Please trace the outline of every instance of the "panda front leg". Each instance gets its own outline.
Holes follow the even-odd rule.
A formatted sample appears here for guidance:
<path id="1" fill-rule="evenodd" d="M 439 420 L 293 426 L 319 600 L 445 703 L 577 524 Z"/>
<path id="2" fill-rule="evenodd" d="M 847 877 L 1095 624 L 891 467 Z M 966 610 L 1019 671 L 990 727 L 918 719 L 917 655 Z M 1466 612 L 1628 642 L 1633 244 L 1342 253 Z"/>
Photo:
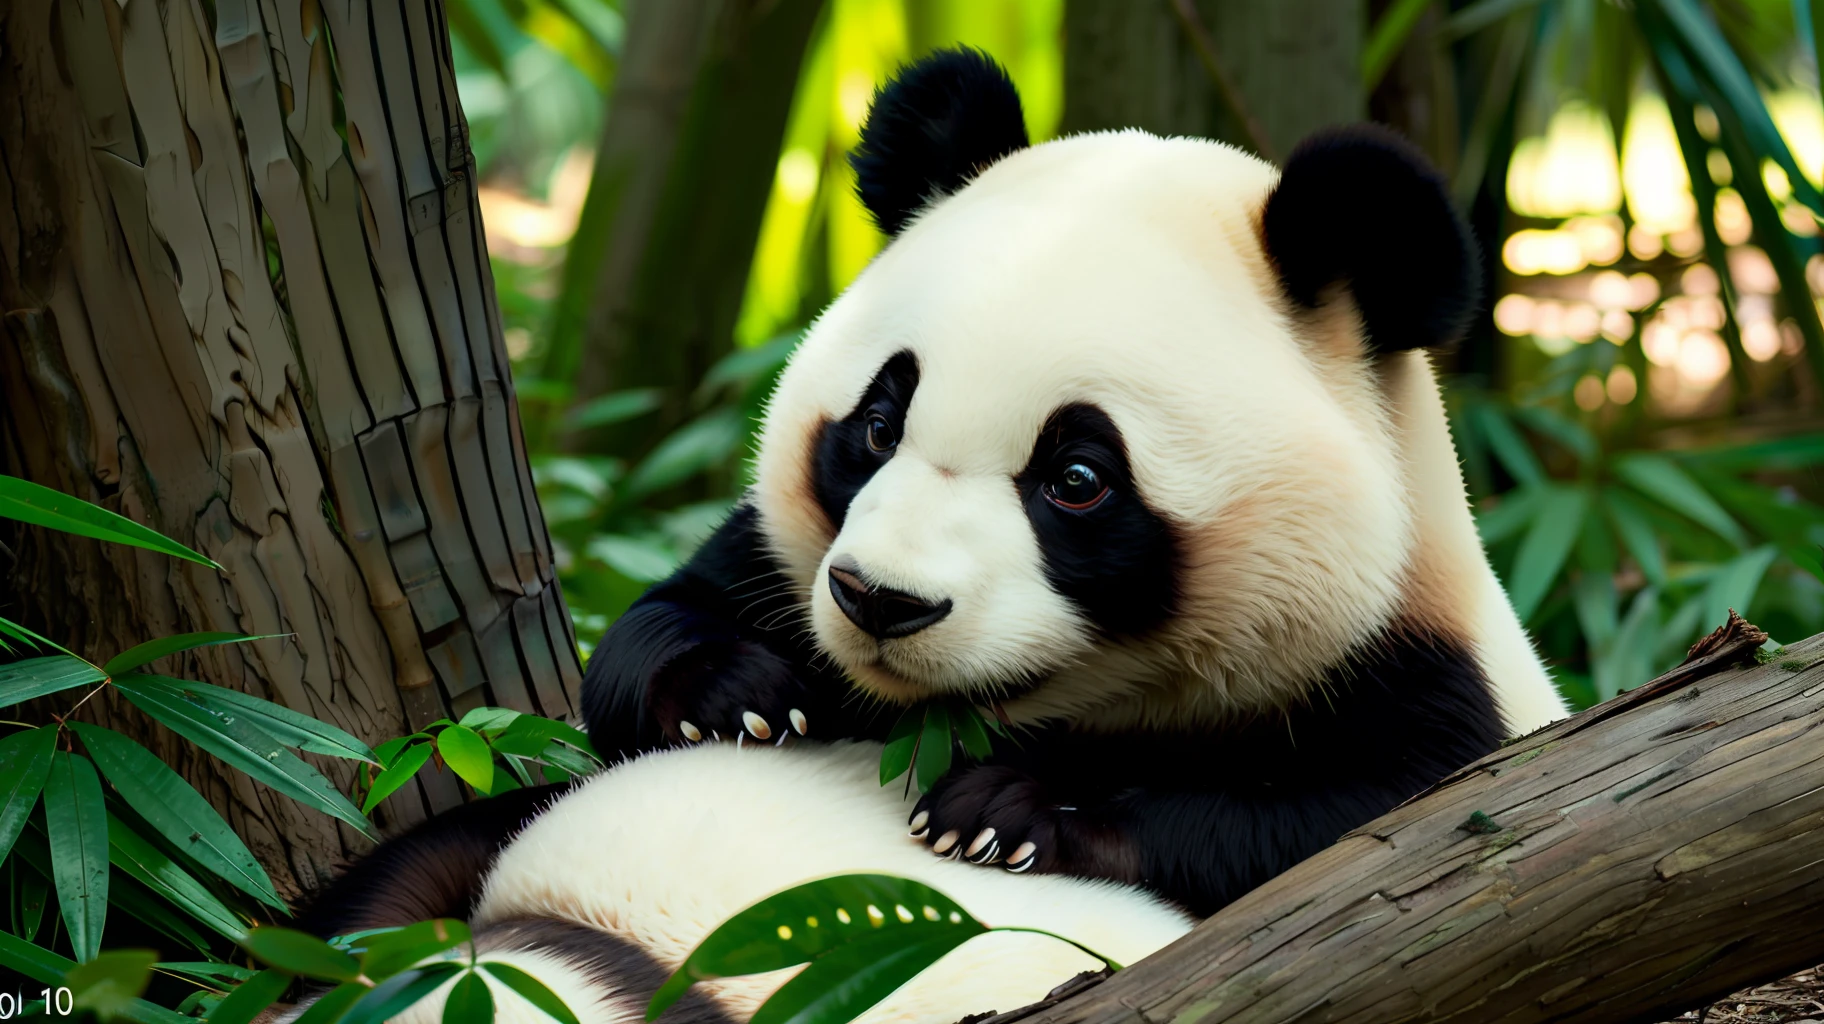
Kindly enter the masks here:
<path id="1" fill-rule="evenodd" d="M 681 570 L 649 590 L 607 630 L 586 667 L 582 704 L 587 731 L 599 752 L 614 760 L 669 746 L 708 741 L 777 742 L 811 733 L 825 739 L 861 735 L 868 723 L 842 701 L 844 683 L 821 665 L 803 618 L 801 596 L 766 551 L 753 507 L 742 503 Z"/>

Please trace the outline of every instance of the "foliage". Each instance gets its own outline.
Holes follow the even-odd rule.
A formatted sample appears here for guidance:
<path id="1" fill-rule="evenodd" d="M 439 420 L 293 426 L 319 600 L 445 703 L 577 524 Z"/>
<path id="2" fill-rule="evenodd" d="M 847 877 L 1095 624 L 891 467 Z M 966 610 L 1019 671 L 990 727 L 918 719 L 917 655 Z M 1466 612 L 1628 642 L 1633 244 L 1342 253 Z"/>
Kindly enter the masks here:
<path id="1" fill-rule="evenodd" d="M 443 955 L 470 941 L 462 922 L 435 921 L 348 937 L 333 946 L 301 933 L 260 923 L 290 913 L 262 866 L 206 798 L 152 752 L 118 731 L 73 719 L 80 706 L 109 689 L 198 747 L 279 792 L 373 836 L 364 813 L 407 781 L 435 752 L 483 795 L 531 781 L 532 768 L 552 782 L 591 772 L 601 764 L 581 732 L 563 723 L 499 708 L 474 708 L 459 723 L 444 720 L 374 750 L 331 724 L 238 691 L 139 671 L 159 659 L 218 645 L 276 640 L 282 637 L 197 632 L 147 641 L 96 665 L 12 623 L 0 622 L 6 636 L 27 648 L 59 651 L 0 664 L 0 707 L 82 690 L 71 706 L 41 727 L 14 721 L 0 741 L 0 866 L 6 873 L 9 909 L 0 938 L 0 968 L 73 991 L 74 1007 L 100 1019 L 170 1024 L 204 1014 L 212 1021 L 245 1022 L 283 995 L 298 976 L 338 983 L 309 1018 L 313 1024 L 382 1021 L 454 978 L 444 1020 L 472 1024 L 493 1019 L 493 997 L 476 972 L 483 972 L 564 1024 L 576 1024 L 574 1016 L 543 984 L 508 964 L 477 960 L 471 944 L 465 963 Z M 0 515 L 154 550 L 213 566 L 206 558 L 102 508 L 0 475 Z M 138 920 L 134 933 L 203 955 L 205 960 L 161 962 L 147 949 L 101 949 L 111 910 Z M 361 810 L 294 751 L 347 759 L 368 766 L 369 797 Z M 195 989 L 172 1010 L 141 997 L 155 976 L 187 980 Z M 226 959 L 236 944 L 270 968 L 261 972 Z M 46 935 L 43 911 L 53 894 L 59 908 Z"/>
<path id="2" fill-rule="evenodd" d="M 975 936 L 997 931 L 1035 932 L 1065 941 L 1117 971 L 1121 965 L 1071 940 L 1038 929 L 986 926 L 938 890 L 909 879 L 873 874 L 849 874 L 811 881 L 768 897 L 737 913 L 700 942 L 651 998 L 645 1019 L 653 1022 L 697 981 L 773 971 L 808 963 L 755 1011 L 752 1024 L 847 1024 L 928 967 Z"/>
<path id="3" fill-rule="evenodd" d="M 927 792 L 950 768 L 956 747 L 960 746 L 968 756 L 980 761 L 992 752 L 991 734 L 1010 737 L 1006 726 L 996 718 L 984 714 L 972 704 L 960 701 L 931 701 L 908 708 L 889 732 L 880 763 L 880 783 L 884 786 L 909 771 L 908 786 L 916 783 L 920 792 Z"/>

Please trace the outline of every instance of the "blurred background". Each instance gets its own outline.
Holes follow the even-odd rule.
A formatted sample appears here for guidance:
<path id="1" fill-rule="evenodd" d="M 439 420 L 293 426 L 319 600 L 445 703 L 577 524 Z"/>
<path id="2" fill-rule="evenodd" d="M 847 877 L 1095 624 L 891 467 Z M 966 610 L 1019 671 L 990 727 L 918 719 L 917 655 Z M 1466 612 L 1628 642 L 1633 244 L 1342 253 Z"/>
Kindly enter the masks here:
<path id="1" fill-rule="evenodd" d="M 1403 130 L 1445 170 L 1487 253 L 1488 311 L 1462 347 L 1442 357 L 1452 420 L 1484 538 L 1516 604 L 1573 702 L 1582 707 L 1650 678 L 1735 607 L 1783 642 L 1824 630 L 1824 489 L 1816 469 L 1824 460 L 1824 337 L 1815 296 L 1824 292 L 1818 233 L 1824 141 L 1810 0 L 1120 0 L 772 0 L 719 3 L 593 0 L 448 0 L 459 87 L 479 165 L 487 238 L 529 446 L 565 592 L 584 649 L 643 589 L 686 559 L 738 494 L 759 403 L 802 329 L 884 244 L 853 195 L 847 159 L 874 89 L 900 64 L 941 45 L 976 45 L 1004 64 L 1019 85 L 1032 138 L 1120 126 L 1210 136 L 1275 159 L 1319 125 L 1371 117 Z"/>

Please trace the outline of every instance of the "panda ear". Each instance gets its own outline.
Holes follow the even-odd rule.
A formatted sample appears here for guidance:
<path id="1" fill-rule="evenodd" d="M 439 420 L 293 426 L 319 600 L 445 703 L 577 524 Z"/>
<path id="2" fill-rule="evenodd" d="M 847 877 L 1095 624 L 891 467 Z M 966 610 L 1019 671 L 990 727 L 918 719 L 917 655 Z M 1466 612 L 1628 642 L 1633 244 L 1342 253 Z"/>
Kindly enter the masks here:
<path id="1" fill-rule="evenodd" d="M 1388 129 L 1365 125 L 1319 132 L 1296 146 L 1263 210 L 1261 230 L 1265 247 L 1292 302 L 1309 309 L 1319 305 L 1325 288 L 1338 282 L 1348 285 L 1364 323 L 1370 350 L 1378 354 L 1450 344 L 1460 339 L 1478 308 L 1481 290 L 1480 259 L 1472 236 L 1451 202 L 1444 179 L 1415 148 Z"/>
<path id="2" fill-rule="evenodd" d="M 1018 93 L 1005 71 L 986 54 L 972 49 L 960 48 L 939 51 L 905 67 L 876 94 L 851 162 L 858 176 L 857 193 L 883 231 L 894 236 L 930 201 L 953 192 L 999 158 L 1029 145 Z"/>

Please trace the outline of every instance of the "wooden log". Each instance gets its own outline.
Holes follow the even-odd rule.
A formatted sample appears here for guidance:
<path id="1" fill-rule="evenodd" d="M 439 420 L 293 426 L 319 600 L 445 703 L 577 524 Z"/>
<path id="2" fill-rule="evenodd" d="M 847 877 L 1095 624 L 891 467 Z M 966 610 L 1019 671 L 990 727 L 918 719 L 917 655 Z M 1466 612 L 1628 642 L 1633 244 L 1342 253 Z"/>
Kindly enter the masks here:
<path id="1" fill-rule="evenodd" d="M 1732 614 L 1730 624 L 1700 643 L 1685 664 L 1647 685 L 1505 746 L 1234 903 L 1173 945 L 1096 986 L 1000 1018 L 1072 1024 L 1382 1023 L 1432 1021 L 1520 1024 L 1548 1021 L 1611 1022 L 1663 1020 L 1748 984 L 1774 979 L 1824 960 L 1824 636 L 1815 637 L 1758 666 L 1753 656 L 1765 636 Z"/>

